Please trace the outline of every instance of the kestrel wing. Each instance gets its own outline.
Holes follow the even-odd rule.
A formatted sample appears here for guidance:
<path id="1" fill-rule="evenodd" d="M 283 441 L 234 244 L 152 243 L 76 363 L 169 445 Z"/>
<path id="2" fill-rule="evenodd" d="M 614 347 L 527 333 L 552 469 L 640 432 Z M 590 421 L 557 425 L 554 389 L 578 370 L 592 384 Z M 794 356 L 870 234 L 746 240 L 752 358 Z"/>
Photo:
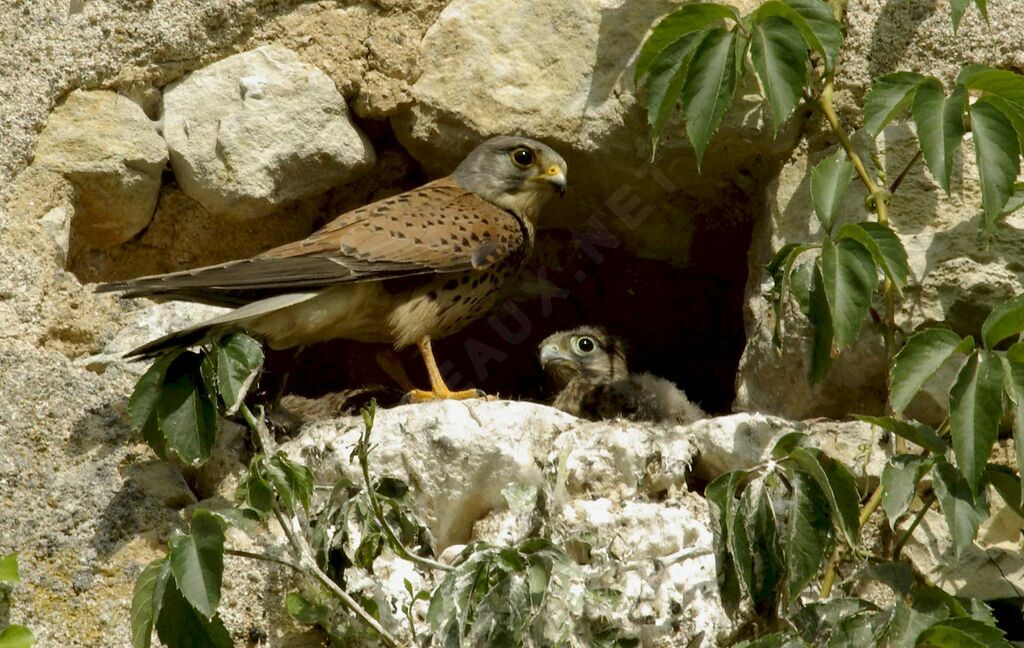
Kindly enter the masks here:
<path id="1" fill-rule="evenodd" d="M 305 239 L 275 248 L 255 257 L 202 268 L 99 286 L 100 291 L 126 290 L 125 296 L 159 296 L 223 305 L 237 305 L 283 292 L 317 289 L 334 284 L 376 280 L 486 268 L 502 260 L 528 242 L 529 231 L 523 221 L 446 178 L 343 214 Z"/>

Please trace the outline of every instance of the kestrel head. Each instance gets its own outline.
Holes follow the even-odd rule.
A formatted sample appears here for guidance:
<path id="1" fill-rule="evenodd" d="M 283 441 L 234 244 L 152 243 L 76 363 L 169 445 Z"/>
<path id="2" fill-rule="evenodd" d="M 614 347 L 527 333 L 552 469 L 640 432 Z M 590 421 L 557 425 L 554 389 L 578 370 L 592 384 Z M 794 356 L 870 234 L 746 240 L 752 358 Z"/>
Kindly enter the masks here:
<path id="1" fill-rule="evenodd" d="M 452 175 L 458 183 L 493 204 L 534 222 L 545 202 L 554 194 L 564 195 L 566 187 L 567 164 L 561 156 L 548 146 L 530 138 L 515 136 L 500 136 L 489 139 L 476 147 L 456 169 Z"/>
<path id="2" fill-rule="evenodd" d="M 617 338 L 610 335 L 601 327 L 589 326 L 582 326 L 572 330 L 558 332 L 546 338 L 541 344 L 539 349 L 540 361 L 546 375 L 559 390 L 576 377 L 582 377 L 589 382 L 606 383 L 627 378 L 629 374 L 625 356 L 624 344 Z"/>

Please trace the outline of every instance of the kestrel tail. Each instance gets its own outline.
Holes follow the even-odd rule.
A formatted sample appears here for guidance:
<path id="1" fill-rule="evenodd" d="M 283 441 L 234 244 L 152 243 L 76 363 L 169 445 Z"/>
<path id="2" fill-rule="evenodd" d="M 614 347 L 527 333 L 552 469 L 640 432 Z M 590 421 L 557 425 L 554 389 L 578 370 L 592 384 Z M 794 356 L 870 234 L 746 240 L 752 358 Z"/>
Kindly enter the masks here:
<path id="1" fill-rule="evenodd" d="M 489 139 L 472 151 L 451 175 L 343 214 L 305 239 L 278 247 L 254 257 L 196 269 L 100 285 L 98 292 L 124 291 L 124 296 L 183 300 L 236 308 L 231 312 L 140 346 L 129 355 L 148 357 L 176 347 L 199 344 L 239 329 L 262 339 L 273 349 L 282 349 L 337 338 L 368 342 L 390 342 L 397 350 L 416 343 L 424 359 L 432 390 L 412 392 L 412 400 L 476 397 L 476 390 L 453 392 L 444 383 L 431 349 L 431 340 L 451 335 L 491 310 L 503 285 L 520 270 L 532 250 L 539 211 L 551 195 L 565 192 L 567 165 L 560 155 L 542 143 L 527 138 L 502 136 Z"/>

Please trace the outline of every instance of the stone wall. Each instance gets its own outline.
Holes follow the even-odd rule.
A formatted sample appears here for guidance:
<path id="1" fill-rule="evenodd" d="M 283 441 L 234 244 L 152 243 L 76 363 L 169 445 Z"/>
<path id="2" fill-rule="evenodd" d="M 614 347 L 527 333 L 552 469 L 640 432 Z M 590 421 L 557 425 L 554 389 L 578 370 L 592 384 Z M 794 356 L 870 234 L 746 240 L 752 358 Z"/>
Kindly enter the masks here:
<path id="1" fill-rule="evenodd" d="M 702 630 L 712 646 L 732 629 L 707 582 L 707 560 L 656 575 L 655 560 L 709 543 L 701 499 L 688 490 L 724 470 L 756 464 L 778 434 L 806 426 L 782 420 L 878 411 L 884 404 L 879 330 L 870 325 L 817 390 L 806 387 L 800 318 L 789 321 L 786 353 L 779 358 L 770 347 L 771 316 L 761 267 L 783 241 L 817 237 L 807 194 L 808 168 L 833 145 L 813 118 L 798 114 L 777 139 L 766 125 L 756 86 L 742 87 L 698 174 L 679 121 L 671 121 L 653 165 L 643 112 L 632 84 L 632 60 L 648 26 L 676 3 L 668 0 L 559 0 L 542 4 L 483 0 L 374 0 L 370 2 L 258 0 L 0 0 L 0 434 L 0 553 L 19 550 L 25 582 L 15 593 L 12 618 L 33 627 L 43 646 L 128 645 L 127 611 L 134 579 L 198 499 L 228 496 L 241 464 L 231 462 L 184 481 L 130 433 L 124 402 L 143 365 L 121 361 L 116 354 L 157 334 L 209 315 L 209 308 L 131 301 L 92 293 L 91 283 L 192 267 L 250 255 L 303 236 L 343 211 L 447 173 L 477 142 L 490 135 L 517 131 L 545 140 L 568 160 L 570 193 L 545 211 L 535 261 L 499 312 L 436 346 L 453 382 L 520 399 L 540 396 L 534 345 L 552 331 L 589 321 L 627 336 L 635 366 L 671 378 L 711 413 L 748 412 L 670 431 L 618 424 L 588 426 L 540 405 L 487 404 L 479 427 L 454 406 L 404 407 L 382 422 L 386 442 L 400 445 L 399 424 L 450 427 L 453 443 L 424 444 L 422 464 L 404 467 L 407 478 L 453 447 L 470 455 L 506 431 L 511 407 L 526 431 L 485 464 L 514 481 L 535 482 L 536 468 L 571 441 L 580 444 L 565 524 L 576 530 L 655 538 L 636 559 L 650 563 L 614 576 L 643 594 L 621 619 L 652 645 L 680 645 Z M 969 141 L 947 198 L 918 164 L 892 204 L 893 222 L 908 249 L 916 278 L 897 320 L 905 330 L 944 319 L 961 333 L 973 333 L 993 303 L 1021 291 L 1020 222 L 1013 219 L 986 248 L 976 247 L 977 177 Z M 968 60 L 1024 70 L 1024 24 L 1011 3 L 991 5 L 989 28 L 970 10 L 954 40 L 945 4 L 914 0 L 907 3 L 849 2 L 848 48 L 840 65 L 840 111 L 852 129 L 869 79 L 897 68 L 932 73 L 947 81 Z M 289 577 L 230 559 L 224 617 L 237 642 L 267 631 L 272 646 L 320 645 L 323 638 L 288 621 L 279 600 Z M 372 360 L 378 348 L 341 342 L 272 359 L 272 375 L 292 374 L 292 389 L 312 395 L 386 378 Z M 501 538 L 514 525 L 500 497 L 454 499 L 448 512 L 437 509 L 457 487 L 438 483 L 439 492 L 418 491 L 422 511 L 442 544 Z M 828 422 L 813 427 L 844 459 L 859 466 L 865 487 L 879 476 L 876 433 L 866 425 Z M 914 153 L 910 132 L 899 123 L 881 138 L 880 159 L 891 179 Z M 316 425 L 291 448 L 297 453 L 349 428 L 345 419 Z M 909 546 L 926 569 L 939 570 L 948 544 L 938 540 Z M 670 462 L 662 492 L 638 487 L 652 461 Z M 692 623 L 672 629 L 673 602 L 700 608 Z M 424 381 L 419 362 L 411 352 L 402 357 L 414 380 Z M 916 404 L 922 413 L 941 411 L 941 397 Z M 1011 544 L 1012 531 L 992 535 L 991 544 Z"/>

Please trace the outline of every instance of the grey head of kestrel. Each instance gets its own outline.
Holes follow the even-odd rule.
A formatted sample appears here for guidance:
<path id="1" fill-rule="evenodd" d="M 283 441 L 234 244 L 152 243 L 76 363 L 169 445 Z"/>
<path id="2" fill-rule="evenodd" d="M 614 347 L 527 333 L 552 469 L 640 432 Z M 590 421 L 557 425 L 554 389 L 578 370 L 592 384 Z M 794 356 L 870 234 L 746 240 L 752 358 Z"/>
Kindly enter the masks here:
<path id="1" fill-rule="evenodd" d="M 235 308 L 228 313 L 148 343 L 131 352 L 136 356 L 152 356 L 172 348 L 202 343 L 239 329 L 262 339 L 272 348 L 288 348 L 336 338 L 393 344 L 396 350 L 416 343 L 425 359 L 432 391 L 413 393 L 414 400 L 474 396 L 477 391 L 451 392 L 442 379 L 431 350 L 431 340 L 449 336 L 488 312 L 498 299 L 500 289 L 519 271 L 532 251 L 540 209 L 553 195 L 565 192 L 567 168 L 564 159 L 547 145 L 526 137 L 504 136 L 489 139 L 475 148 L 451 175 L 345 213 L 304 239 L 275 248 L 254 257 L 190 270 L 101 285 L 98 291 L 124 291 L 124 296 L 184 300 Z"/>
<path id="2" fill-rule="evenodd" d="M 680 423 L 690 423 L 706 416 L 691 400 L 671 382 L 648 373 L 629 373 L 624 342 L 601 327 L 584 326 L 571 330 L 554 333 L 545 339 L 539 347 L 540 362 L 554 394 L 553 406 L 576 416 L 593 420 L 624 418 L 632 420 Z"/>

